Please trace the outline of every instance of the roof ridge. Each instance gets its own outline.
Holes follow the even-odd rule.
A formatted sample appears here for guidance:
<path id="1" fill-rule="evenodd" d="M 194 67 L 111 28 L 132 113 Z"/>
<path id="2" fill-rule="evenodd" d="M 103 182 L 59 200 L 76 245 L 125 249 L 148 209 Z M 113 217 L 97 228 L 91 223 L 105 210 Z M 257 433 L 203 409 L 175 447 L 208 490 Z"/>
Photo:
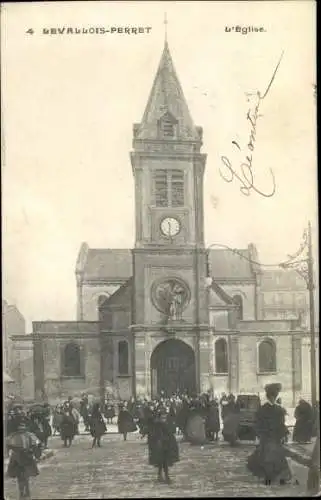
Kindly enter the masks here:
<path id="1" fill-rule="evenodd" d="M 129 248 L 109 248 L 111 247 L 105 248 L 101 248 L 103 247 L 97 248 L 98 247 L 94 248 L 89 248 L 89 250 L 93 250 L 98 251 L 96 250 L 107 251 L 115 251 L 113 250 L 121 251 L 119 250 L 131 251 L 131 249 Z"/>
<path id="2" fill-rule="evenodd" d="M 214 278 L 212 278 L 212 282 L 210 286 L 213 290 L 219 297 L 222 300 L 227 304 L 229 305 L 233 305 L 234 303 L 233 299 L 232 299 L 226 291 L 219 285 L 216 282 Z"/>
<path id="3" fill-rule="evenodd" d="M 107 296 L 105 302 L 104 300 L 104 305 L 105 305 L 112 301 L 112 299 L 113 299 L 117 298 L 119 294 L 123 292 L 127 287 L 131 285 L 133 280 L 133 276 L 131 276 L 122 284 L 121 284 L 119 288 L 113 293 L 108 297 Z"/>

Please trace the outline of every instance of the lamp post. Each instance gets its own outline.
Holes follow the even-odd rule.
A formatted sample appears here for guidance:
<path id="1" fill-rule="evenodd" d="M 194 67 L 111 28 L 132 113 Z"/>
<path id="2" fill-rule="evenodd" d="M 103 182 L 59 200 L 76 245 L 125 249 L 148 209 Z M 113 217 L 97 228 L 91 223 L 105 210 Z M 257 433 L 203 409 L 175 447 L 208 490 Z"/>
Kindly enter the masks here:
<path id="1" fill-rule="evenodd" d="M 316 380 L 317 376 L 316 369 L 316 358 L 315 335 L 315 315 L 314 292 L 313 267 L 312 245 L 311 230 L 311 225 L 309 221 L 308 232 L 308 275 L 307 286 L 309 293 L 309 302 L 310 324 L 310 339 L 311 343 L 310 348 L 311 379 L 311 398 L 313 407 L 315 407 L 317 400 L 317 395 Z"/>

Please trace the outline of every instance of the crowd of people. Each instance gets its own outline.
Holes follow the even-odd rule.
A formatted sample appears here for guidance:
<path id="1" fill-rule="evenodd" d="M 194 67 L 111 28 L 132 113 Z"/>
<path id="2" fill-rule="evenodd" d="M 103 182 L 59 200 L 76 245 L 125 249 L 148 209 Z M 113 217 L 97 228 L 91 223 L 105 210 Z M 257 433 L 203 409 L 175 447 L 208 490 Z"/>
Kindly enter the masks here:
<path id="1" fill-rule="evenodd" d="M 6 413 L 7 450 L 10 454 L 7 474 L 17 479 L 21 498 L 29 498 L 29 477 L 39 473 L 36 460 L 47 446 L 49 437 L 58 433 L 65 447 L 70 447 L 75 437 L 79 432 L 79 424 L 82 418 L 85 429 L 92 437 L 92 447 L 101 447 L 101 438 L 107 431 L 107 427 L 117 417 L 118 432 L 127 440 L 127 435 L 138 430 L 142 439 L 146 437 L 149 451 L 149 464 L 156 467 L 158 481 L 170 483 L 169 468 L 179 460 L 179 449 L 177 444 L 176 435 L 181 435 L 181 439 L 193 445 L 201 445 L 218 441 L 222 423 L 222 437 L 233 446 L 238 444 L 241 408 L 238 399 L 232 394 L 223 394 L 220 399 L 213 397 L 208 393 L 199 395 L 177 394 L 167 398 L 163 392 L 156 399 L 140 398 L 132 398 L 128 401 L 122 401 L 116 406 L 114 402 L 107 398 L 102 405 L 97 401 L 90 401 L 85 393 L 77 406 L 72 397 L 52 410 L 48 404 L 36 404 L 27 409 L 21 404 L 9 403 Z M 253 421 L 254 435 L 259 439 L 259 444 L 248 459 L 247 465 L 251 473 L 263 479 L 267 485 L 275 481 L 286 483 L 291 477 L 283 445 L 287 438 L 288 430 L 285 424 L 286 413 L 278 397 L 281 389 L 280 384 L 271 384 L 266 387 L 267 403 L 260 405 Z M 296 421 L 293 433 L 293 440 L 301 443 L 310 441 L 316 432 L 319 416 L 307 401 L 300 400 L 294 414 Z"/>

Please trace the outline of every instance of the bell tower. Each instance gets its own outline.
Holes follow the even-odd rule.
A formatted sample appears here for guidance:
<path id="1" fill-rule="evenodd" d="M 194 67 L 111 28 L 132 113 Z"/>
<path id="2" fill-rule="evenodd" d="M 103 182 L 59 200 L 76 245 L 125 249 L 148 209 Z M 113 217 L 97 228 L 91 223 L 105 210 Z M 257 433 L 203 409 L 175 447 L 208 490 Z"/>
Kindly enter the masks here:
<path id="1" fill-rule="evenodd" d="M 203 183 L 206 155 L 201 153 L 202 139 L 202 128 L 194 125 L 179 81 L 174 67 L 168 44 L 165 39 L 165 45 L 142 120 L 133 126 L 133 150 L 130 155 L 135 184 L 135 247 L 132 251 L 134 276 L 132 329 L 135 340 L 136 391 L 150 393 L 152 384 L 149 360 L 158 343 L 166 341 L 170 336 L 187 343 L 195 352 L 196 376 L 195 388 L 204 388 L 201 379 L 208 378 L 208 360 L 210 355 L 200 337 L 208 335 L 209 325 L 208 297 L 205 284 L 206 270 L 206 251 L 204 243 Z M 201 344 L 207 353 L 202 357 Z"/>
<path id="2" fill-rule="evenodd" d="M 136 215 L 136 239 L 135 246 L 139 248 L 175 246 L 194 247 L 204 247 L 203 198 L 203 177 L 206 160 L 206 155 L 200 153 L 202 142 L 202 129 L 194 125 L 173 64 L 167 41 L 165 41 L 164 49 L 144 114 L 141 123 L 134 125 L 133 150 L 131 159 L 135 183 Z"/>

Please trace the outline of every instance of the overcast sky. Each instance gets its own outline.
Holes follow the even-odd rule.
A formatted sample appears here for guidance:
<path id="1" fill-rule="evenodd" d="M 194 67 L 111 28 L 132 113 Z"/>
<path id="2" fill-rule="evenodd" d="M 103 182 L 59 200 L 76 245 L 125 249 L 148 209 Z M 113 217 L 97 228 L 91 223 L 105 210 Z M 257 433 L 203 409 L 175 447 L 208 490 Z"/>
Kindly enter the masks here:
<path id="1" fill-rule="evenodd" d="M 134 187 L 129 155 L 131 149 L 133 124 L 141 120 L 164 45 L 164 9 L 168 19 L 168 40 L 175 67 L 195 124 L 204 127 L 204 153 L 208 154 L 205 181 L 205 227 L 207 244 L 217 242 L 241 248 L 254 241 L 264 264 L 278 262 L 298 248 L 304 228 L 310 218 L 315 229 L 317 212 L 316 181 L 316 104 L 312 86 L 316 81 L 315 4 L 309 1 L 293 2 L 171 2 L 117 3 L 91 2 L 8 4 L 2 6 L 2 40 L 3 157 L 3 297 L 17 305 L 28 321 L 52 319 L 75 319 L 76 310 L 75 263 L 81 242 L 86 240 L 90 247 L 131 248 L 134 244 Z M 242 195 L 237 179 L 228 184 L 220 177 L 221 157 L 226 155 L 237 172 L 247 153 L 246 148 L 251 129 L 246 116 L 249 106 L 244 93 L 259 90 L 264 93 L 283 50 L 284 54 L 271 89 L 260 106 L 253 160 L 254 185 L 268 194 L 272 184 L 270 169 L 274 172 L 276 188 L 274 196 L 268 198 L 251 191 L 250 197 Z M 42 28 L 63 27 L 152 27 L 150 34 L 113 34 L 43 35 Z M 237 25 L 264 27 L 264 32 L 244 34 L 224 30 Z M 232 141 L 238 142 L 242 150 L 238 151 Z M 25 32 L 31 27 L 34 35 Z"/>

